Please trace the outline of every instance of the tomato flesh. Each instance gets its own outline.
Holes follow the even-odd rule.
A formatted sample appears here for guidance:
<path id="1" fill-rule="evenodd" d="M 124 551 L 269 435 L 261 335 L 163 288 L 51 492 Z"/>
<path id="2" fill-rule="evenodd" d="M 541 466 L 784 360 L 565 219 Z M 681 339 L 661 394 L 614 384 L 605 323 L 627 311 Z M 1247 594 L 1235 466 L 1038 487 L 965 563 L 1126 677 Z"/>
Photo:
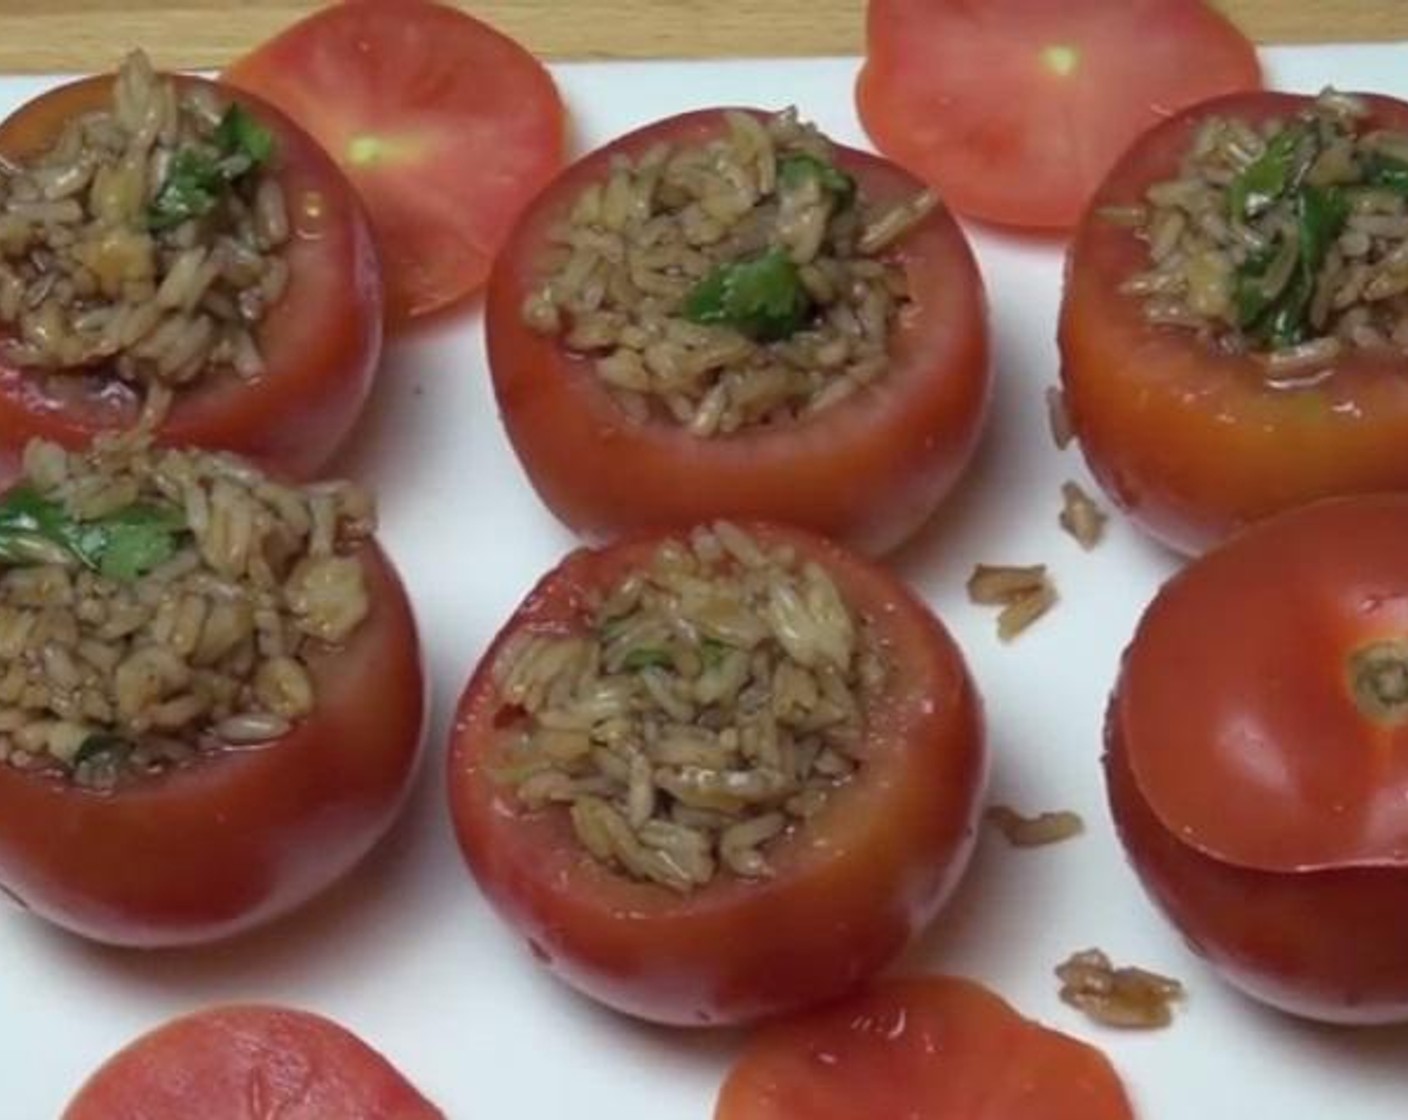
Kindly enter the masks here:
<path id="1" fill-rule="evenodd" d="M 1144 130 L 1180 108 L 1223 93 L 1260 86 L 1260 70 L 1252 44 L 1223 17 L 1197 0 L 870 0 L 866 60 L 856 91 L 861 120 L 877 148 L 934 184 L 958 213 L 985 221 L 1031 229 L 1064 230 L 1075 225 L 1095 189 L 1125 148 Z"/>
<path id="2" fill-rule="evenodd" d="M 560 630 L 585 623 L 587 598 L 649 562 L 661 539 L 645 537 L 597 551 L 577 550 L 539 584 L 490 647 L 461 697 L 448 761 L 451 804 L 460 846 L 483 892 L 560 978 L 603 1003 L 641 1018 L 687 1026 L 741 1022 L 811 1004 L 851 989 L 895 955 L 938 911 L 965 867 L 975 839 L 975 823 L 986 763 L 979 702 L 960 653 L 941 625 L 894 577 L 827 542 L 792 529 L 748 524 L 745 529 L 763 544 L 788 543 L 827 571 L 853 608 L 874 622 L 893 670 L 883 698 L 867 712 L 867 763 L 803 829 L 767 850 L 775 875 L 755 882 L 725 875 L 687 895 L 618 875 L 584 855 L 564 810 L 529 812 L 491 774 L 512 730 L 500 726 L 501 701 L 491 671 L 504 643 L 526 630 Z"/>
<path id="3" fill-rule="evenodd" d="M 1215 353 L 1191 332 L 1145 323 L 1140 299 L 1118 291 L 1125 279 L 1149 266 L 1145 242 L 1097 216 L 1098 208 L 1141 202 L 1149 184 L 1178 176 L 1178 165 L 1200 123 L 1210 116 L 1232 116 L 1254 123 L 1292 115 L 1306 106 L 1308 98 L 1281 93 L 1249 93 L 1218 100 L 1188 111 L 1142 137 L 1105 182 L 1072 244 L 1060 324 L 1063 389 L 1072 424 L 1090 468 L 1108 494 L 1141 528 L 1176 550 L 1198 553 L 1247 523 L 1321 496 L 1408 489 L 1408 360 L 1400 354 L 1348 348 L 1314 377 L 1277 386 L 1255 356 Z M 1408 129 L 1408 103 L 1366 94 L 1370 128 Z"/>
<path id="4" fill-rule="evenodd" d="M 380 268 L 364 213 L 348 181 L 311 138 L 283 114 L 253 96 L 237 97 L 274 136 L 278 173 L 296 233 L 284 250 L 290 278 L 283 298 L 271 307 L 257 333 L 266 371 L 250 380 L 223 373 L 179 392 L 158 437 L 171 445 L 229 449 L 291 479 L 308 478 L 324 465 L 350 434 L 369 396 L 381 351 L 383 310 Z M 47 379 L 0 359 L 0 473 L 11 474 L 30 438 L 46 438 L 76 449 L 87 445 L 98 431 L 129 427 L 137 418 L 140 402 L 134 392 L 116 383 L 96 384 L 71 374 Z M 19 162 L 49 147 L 72 117 L 111 106 L 112 77 L 105 75 L 60 86 L 32 100 L 0 124 L 0 156 Z M 181 84 L 205 84 L 202 79 L 181 76 Z"/>
<path id="5" fill-rule="evenodd" d="M 213 1008 L 186 1015 L 149 1032 L 109 1059 L 85 1084 L 63 1113 L 63 1120 L 259 1120 L 275 1116 L 284 1120 L 443 1120 L 443 1116 L 384 1057 L 337 1023 L 312 1013 L 273 1006 L 241 1005 Z"/>
<path id="6" fill-rule="evenodd" d="M 932 976 L 885 981 L 870 991 L 814 1013 L 768 1027 L 748 1044 L 722 1088 L 714 1120 L 959 1120 L 1132 1120 L 1133 1114 L 1121 1082 L 1109 1062 L 1097 1049 L 1023 1018 L 999 997 L 972 981 Z"/>
<path id="7" fill-rule="evenodd" d="M 534 202 L 511 237 L 495 269 L 488 296 L 486 334 L 494 387 L 509 437 L 532 484 L 549 509 L 570 528 L 595 539 L 637 530 L 676 527 L 718 515 L 786 521 L 836 537 L 871 554 L 891 550 L 919 527 L 956 483 L 977 445 L 990 389 L 984 293 L 973 255 L 958 225 L 941 206 L 902 240 L 897 258 L 907 274 L 912 304 L 892 331 L 889 369 L 872 387 L 804 421 L 709 439 L 696 438 L 671 421 L 633 421 L 618 407 L 588 360 L 570 355 L 557 339 L 538 334 L 522 322 L 524 301 L 542 284 L 542 258 L 551 231 L 589 184 L 607 180 L 612 157 L 624 153 L 636 159 L 658 143 L 704 144 L 725 130 L 723 110 L 708 110 L 670 118 L 618 139 L 574 165 Z M 837 147 L 834 161 L 879 203 L 911 199 L 923 186 L 894 165 L 864 153 Z"/>
<path id="8" fill-rule="evenodd" d="M 1108 720 L 1106 767 L 1111 801 L 1127 850 L 1152 894 L 1197 947 L 1242 986 L 1270 1002 L 1301 1013 L 1329 1019 L 1382 1020 L 1408 1017 L 1408 790 L 1408 722 L 1385 720 L 1362 707 L 1355 674 L 1360 651 L 1408 638 L 1408 580 L 1401 561 L 1408 548 L 1408 498 L 1395 496 L 1330 500 L 1265 521 L 1197 562 L 1171 581 L 1149 607 L 1126 654 Z"/>
<path id="9" fill-rule="evenodd" d="M 399 0 L 395 3 L 343 3 L 329 6 L 300 21 L 229 67 L 224 78 L 277 104 L 315 136 L 353 180 L 367 207 L 387 274 L 389 312 L 394 323 L 428 313 L 471 295 L 486 283 L 491 262 L 518 212 L 563 161 L 565 111 L 547 70 L 521 46 L 457 9 L 420 0 Z"/>
<path id="10" fill-rule="evenodd" d="M 404 801 L 419 759 L 425 713 L 425 685 L 414 621 L 404 591 L 388 561 L 374 547 L 364 552 L 372 611 L 344 648 L 309 661 L 319 700 L 314 712 L 273 744 L 226 752 L 108 794 L 84 790 L 67 781 L 0 765 L 0 886 L 38 916 L 92 940 L 144 948 L 211 941 L 263 924 L 301 904 L 347 872 L 389 828 Z"/>

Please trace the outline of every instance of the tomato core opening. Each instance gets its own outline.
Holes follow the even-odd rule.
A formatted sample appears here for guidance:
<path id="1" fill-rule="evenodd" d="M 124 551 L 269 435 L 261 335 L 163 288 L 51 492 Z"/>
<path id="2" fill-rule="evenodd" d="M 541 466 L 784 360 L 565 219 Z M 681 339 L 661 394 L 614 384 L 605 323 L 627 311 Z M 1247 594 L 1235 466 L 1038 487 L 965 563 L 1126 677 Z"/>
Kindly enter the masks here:
<path id="1" fill-rule="evenodd" d="M 1044 48 L 1041 53 L 1041 60 L 1046 69 L 1056 76 L 1063 78 L 1069 77 L 1077 70 L 1080 60 L 1080 52 L 1075 48 L 1066 44 L 1053 44 Z"/>
<path id="2" fill-rule="evenodd" d="M 1408 639 L 1398 639 L 1372 643 L 1353 652 L 1348 662 L 1351 689 L 1358 709 L 1365 717 L 1378 723 L 1399 724 L 1408 721 Z"/>

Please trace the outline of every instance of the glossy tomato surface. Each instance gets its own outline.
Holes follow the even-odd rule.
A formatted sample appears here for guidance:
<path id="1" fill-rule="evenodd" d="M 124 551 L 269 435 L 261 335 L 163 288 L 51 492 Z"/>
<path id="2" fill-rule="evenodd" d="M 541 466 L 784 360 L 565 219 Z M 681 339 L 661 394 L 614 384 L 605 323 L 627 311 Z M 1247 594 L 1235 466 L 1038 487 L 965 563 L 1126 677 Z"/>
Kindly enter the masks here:
<path id="1" fill-rule="evenodd" d="M 1168 583 L 1149 607 L 1128 650 L 1108 714 L 1106 769 L 1112 810 L 1131 860 L 1154 898 L 1195 947 L 1237 984 L 1267 1002 L 1298 1013 L 1329 1020 L 1384 1021 L 1408 1017 L 1408 717 L 1408 495 L 1327 500 L 1263 522 L 1196 562 Z"/>
<path id="2" fill-rule="evenodd" d="M 291 478 L 308 478 L 326 463 L 350 433 L 369 395 L 381 350 L 383 309 L 380 270 L 367 221 L 351 185 L 316 142 L 281 113 L 251 95 L 216 86 L 222 100 L 238 99 L 274 135 L 276 172 L 285 194 L 293 236 L 283 251 L 289 266 L 288 288 L 255 333 L 267 369 L 253 380 L 226 373 L 179 392 L 158 438 L 174 445 L 229 449 Z M 28 439 L 41 436 L 74 448 L 86 445 L 99 430 L 129 427 L 139 415 L 138 396 L 115 382 L 26 372 L 0 361 L 0 466 L 14 464 Z M 99 76 L 60 86 L 37 97 L 0 124 L 0 157 L 20 161 L 48 148 L 73 116 L 110 106 L 112 77 Z M 180 83 L 203 83 L 202 79 L 182 76 Z"/>
<path id="3" fill-rule="evenodd" d="M 522 208 L 563 164 L 566 114 L 550 73 L 527 49 L 456 7 L 419 0 L 368 0 L 325 5 L 234 63 L 223 78 L 278 105 L 321 142 L 352 179 L 367 206 L 386 272 L 388 310 L 393 324 L 438 309 L 482 289 L 492 260 Z"/>
<path id="4" fill-rule="evenodd" d="M 1174 177 L 1199 125 L 1210 116 L 1234 116 L 1253 123 L 1291 115 L 1306 106 L 1307 98 L 1279 93 L 1249 93 L 1209 102 L 1174 118 L 1140 138 L 1104 184 L 1072 243 L 1060 325 L 1063 387 L 1073 426 L 1090 467 L 1109 495 L 1145 530 L 1177 550 L 1198 553 L 1239 526 L 1318 497 L 1408 488 L 1408 360 L 1400 354 L 1349 349 L 1327 367 L 1297 381 L 1275 383 L 1256 356 L 1215 353 L 1187 330 L 1146 324 L 1140 299 L 1118 291 L 1124 280 L 1148 267 L 1147 245 L 1130 232 L 1100 218 L 1099 207 L 1140 203 L 1150 184 Z M 1408 103 L 1369 95 L 1369 126 L 1408 130 Z"/>
<path id="5" fill-rule="evenodd" d="M 340 1025 L 310 1012 L 265 1005 L 236 1005 L 211 1008 L 185 1015 L 147 1033 L 113 1056 L 88 1080 L 63 1113 L 62 1120 L 345 1120 L 443 1120 L 443 1116 L 380 1054 Z"/>
<path id="6" fill-rule="evenodd" d="M 938 976 L 884 981 L 871 990 L 818 1011 L 766 1027 L 746 1047 L 721 1090 L 714 1120 L 1127 1120 L 1134 1115 L 1120 1080 L 1107 1058 L 1092 1046 L 1026 1019 L 995 994 L 972 981 Z"/>
<path id="7" fill-rule="evenodd" d="M 857 86 L 857 109 L 878 149 L 935 185 L 959 214 L 1027 229 L 1067 230 L 1077 222 L 1092 194 L 1125 149 L 1139 134 L 1177 110 L 1210 97 L 1260 85 L 1260 70 L 1253 44 L 1222 15 L 1199 0 L 870 0 L 867 11 L 867 58 Z"/>
<path id="8" fill-rule="evenodd" d="M 225 751 L 168 774 L 105 793 L 78 789 L 68 782 L 0 765 L 0 886 L 39 916 L 97 942 L 146 947 L 202 942 L 235 934 L 279 916 L 325 888 L 359 861 L 392 824 L 413 778 L 421 746 L 426 697 L 418 640 L 408 601 L 395 573 L 381 552 L 370 546 L 363 552 L 372 611 L 344 647 L 309 660 L 318 696 L 316 709 L 287 735 L 269 744 Z"/>
<path id="9" fill-rule="evenodd" d="M 704 144 L 724 131 L 723 110 L 707 110 L 669 118 L 621 138 L 574 165 L 532 204 L 498 261 L 489 289 L 486 326 L 488 351 L 497 399 L 511 440 L 538 495 L 565 524 L 592 538 L 646 528 L 671 528 L 719 515 L 786 521 L 833 536 L 871 554 L 890 550 L 921 525 L 956 482 L 977 444 L 989 394 L 988 345 L 983 288 L 970 247 L 950 214 L 939 206 L 899 243 L 895 257 L 907 274 L 912 304 L 901 314 L 890 340 L 891 367 L 875 384 L 804 421 L 702 440 L 669 421 L 635 422 L 618 407 L 596 375 L 591 359 L 570 355 L 557 339 L 534 333 L 522 322 L 523 302 L 540 284 L 548 235 L 588 185 L 607 179 L 611 160 L 619 153 L 639 157 L 656 144 Z M 838 147 L 834 160 L 878 203 L 911 198 L 924 188 L 913 177 L 883 159 Z"/>
<path id="10" fill-rule="evenodd" d="M 959 650 L 934 616 L 889 573 L 819 538 L 790 529 L 751 524 L 747 529 L 762 543 L 788 543 L 828 572 L 853 610 L 874 624 L 890 674 L 882 699 L 867 710 L 865 759 L 858 773 L 806 826 L 767 850 L 775 875 L 762 881 L 723 877 L 687 896 L 617 875 L 583 853 L 564 809 L 530 812 L 493 775 L 513 737 L 492 668 L 505 643 L 525 632 L 570 630 L 588 623 L 588 598 L 649 561 L 661 538 L 632 540 L 600 551 L 577 550 L 537 585 L 485 655 L 460 700 L 448 763 L 453 819 L 461 847 L 485 895 L 561 979 L 611 1007 L 647 1019 L 681 1025 L 737 1023 L 793 1009 L 847 992 L 893 957 L 937 912 L 964 870 L 975 839 L 975 820 L 986 767 L 979 701 Z"/>

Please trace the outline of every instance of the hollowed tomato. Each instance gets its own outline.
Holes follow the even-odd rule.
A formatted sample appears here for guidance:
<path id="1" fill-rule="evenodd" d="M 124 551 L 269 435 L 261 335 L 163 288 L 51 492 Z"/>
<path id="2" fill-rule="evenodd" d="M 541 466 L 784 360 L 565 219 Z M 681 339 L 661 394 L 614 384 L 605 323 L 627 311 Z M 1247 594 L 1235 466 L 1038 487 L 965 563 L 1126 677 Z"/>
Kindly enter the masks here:
<path id="1" fill-rule="evenodd" d="M 198 1115 L 203 1120 L 258 1120 L 275 1115 L 284 1120 L 441 1120 L 443 1116 L 380 1054 L 343 1027 L 317 1014 L 274 1006 L 238 1005 L 211 1008 L 179 1017 L 147 1033 L 113 1056 L 89 1079 L 64 1112 L 62 1120 L 184 1120 Z"/>
<path id="2" fill-rule="evenodd" d="M 1072 424 L 1091 469 L 1111 497 L 1146 531 L 1182 552 L 1199 552 L 1248 522 L 1319 497 L 1408 488 L 1408 361 L 1398 352 L 1348 348 L 1312 376 L 1277 383 L 1254 355 L 1215 352 L 1191 330 L 1152 326 L 1144 320 L 1140 298 L 1120 292 L 1122 282 L 1148 267 L 1148 244 L 1101 217 L 1101 208 L 1141 203 L 1150 184 L 1178 176 L 1178 167 L 1201 123 L 1213 116 L 1240 118 L 1253 124 L 1297 113 L 1309 99 L 1283 93 L 1245 93 L 1207 102 L 1163 123 L 1136 142 L 1099 190 L 1071 245 L 1060 329 L 1063 385 Z M 1368 128 L 1408 129 L 1408 103 L 1367 95 Z"/>
<path id="3" fill-rule="evenodd" d="M 874 627 L 889 673 L 881 697 L 865 710 L 865 763 L 818 814 L 767 849 L 772 876 L 750 880 L 723 874 L 689 894 L 629 879 L 586 856 L 562 807 L 529 812 L 495 775 L 513 731 L 493 670 L 504 645 L 527 632 L 562 632 L 586 626 L 591 598 L 647 563 L 663 538 L 639 538 L 600 550 L 577 550 L 539 583 L 489 648 L 460 700 L 449 757 L 449 782 L 454 822 L 463 853 L 487 898 L 556 975 L 585 994 L 628 1014 L 679 1026 L 736 1023 L 790 1010 L 846 993 L 881 967 L 935 916 L 968 863 L 985 769 L 980 703 L 959 650 L 937 619 L 891 574 L 827 541 L 791 528 L 753 524 L 745 527 L 763 545 L 786 543 L 827 572 L 853 610 Z"/>
<path id="4" fill-rule="evenodd" d="M 78 788 L 69 781 L 0 765 L 0 887 L 32 912 L 82 936 L 113 944 L 152 947 L 210 941 L 265 923 L 309 899 L 352 868 L 391 826 L 414 776 L 422 742 L 425 688 L 415 625 L 404 589 L 386 557 L 370 544 L 362 550 L 372 611 L 342 649 L 308 657 L 318 697 L 316 709 L 279 740 L 245 749 L 232 748 L 153 778 L 101 793 Z"/>
<path id="5" fill-rule="evenodd" d="M 1127 653 L 1108 714 L 1106 769 L 1111 804 L 1126 850 L 1150 893 L 1193 945 L 1233 982 L 1260 999 L 1296 1013 L 1330 1020 L 1383 1021 L 1408 1017 L 1408 754 L 1408 496 L 1332 499 L 1264 521 L 1193 564 L 1168 583 L 1145 613 Z"/>
<path id="6" fill-rule="evenodd" d="M 901 240 L 894 254 L 908 278 L 910 304 L 891 331 L 888 372 L 863 391 L 802 421 L 748 429 L 722 438 L 698 439 L 670 420 L 634 421 L 617 405 L 594 371 L 592 359 L 570 354 L 557 339 L 536 333 L 523 323 L 524 300 L 540 285 L 549 236 L 587 186 L 608 179 L 612 159 L 624 153 L 636 159 L 657 144 L 705 144 L 725 130 L 723 110 L 706 110 L 669 118 L 622 137 L 569 168 L 530 206 L 497 262 L 487 297 L 487 346 L 495 388 L 510 440 L 541 499 L 568 527 L 593 537 L 639 529 L 675 527 L 718 515 L 786 521 L 833 536 L 872 554 L 895 547 L 927 518 L 957 481 L 979 439 L 990 383 L 983 286 L 971 250 L 950 213 L 939 205 Z M 873 155 L 837 147 L 834 163 L 859 182 L 862 193 L 880 203 L 912 199 L 924 186 L 905 171 Z"/>
<path id="7" fill-rule="evenodd" d="M 306 479 L 326 463 L 350 433 L 369 395 L 381 350 L 383 313 L 380 268 L 363 209 L 347 179 L 313 139 L 281 113 L 253 95 L 218 86 L 222 100 L 238 100 L 274 135 L 276 171 L 286 198 L 293 235 L 285 248 L 290 280 L 282 298 L 270 308 L 256 335 L 266 368 L 258 377 L 244 380 L 231 373 L 204 377 L 197 385 L 180 390 L 158 438 L 164 443 L 231 450 L 289 477 Z M 15 367 L 0 355 L 0 466 L 13 464 L 30 438 L 46 438 L 74 448 L 86 446 L 97 431 L 128 427 L 138 418 L 138 394 L 112 379 L 74 375 L 48 377 Z M 33 99 L 0 124 L 0 157 L 18 162 L 49 147 L 69 119 L 111 105 L 112 77 L 97 76 L 60 86 Z M 206 80 L 182 75 L 175 80 L 192 85 Z"/>

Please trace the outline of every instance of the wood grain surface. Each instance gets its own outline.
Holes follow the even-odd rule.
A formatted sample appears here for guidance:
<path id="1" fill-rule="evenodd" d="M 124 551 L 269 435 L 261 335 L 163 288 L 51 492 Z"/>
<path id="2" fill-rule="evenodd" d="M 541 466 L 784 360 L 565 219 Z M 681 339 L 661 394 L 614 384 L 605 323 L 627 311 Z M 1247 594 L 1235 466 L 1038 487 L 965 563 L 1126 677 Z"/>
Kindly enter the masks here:
<path id="1" fill-rule="evenodd" d="M 558 58 L 634 58 L 852 54 L 860 51 L 864 0 L 465 0 L 464 6 L 544 56 Z M 108 68 L 125 48 L 144 45 L 163 66 L 216 67 L 316 6 L 316 0 L 0 0 L 0 72 L 62 72 Z M 1252 36 L 1262 42 L 1408 40 L 1408 0 L 1220 0 L 1221 6 Z"/>

